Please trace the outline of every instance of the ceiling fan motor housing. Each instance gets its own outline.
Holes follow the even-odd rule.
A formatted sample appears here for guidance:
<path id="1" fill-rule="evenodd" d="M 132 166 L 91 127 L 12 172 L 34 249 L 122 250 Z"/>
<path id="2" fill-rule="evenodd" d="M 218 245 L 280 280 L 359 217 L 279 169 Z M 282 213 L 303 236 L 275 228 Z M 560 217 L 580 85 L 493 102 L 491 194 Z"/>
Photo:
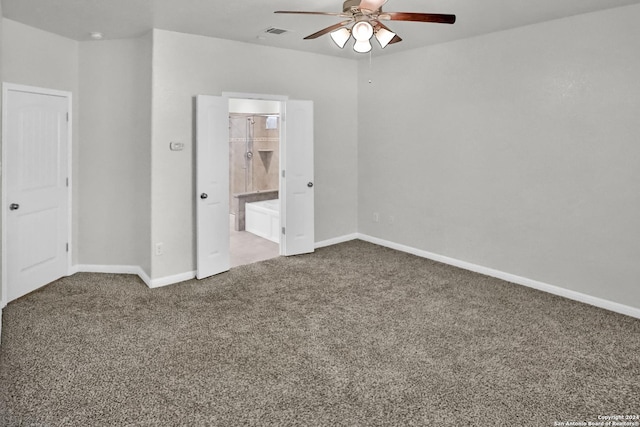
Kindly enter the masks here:
<path id="1" fill-rule="evenodd" d="M 360 0 L 345 0 L 343 4 L 343 12 L 347 13 L 351 13 L 359 10 Z"/>

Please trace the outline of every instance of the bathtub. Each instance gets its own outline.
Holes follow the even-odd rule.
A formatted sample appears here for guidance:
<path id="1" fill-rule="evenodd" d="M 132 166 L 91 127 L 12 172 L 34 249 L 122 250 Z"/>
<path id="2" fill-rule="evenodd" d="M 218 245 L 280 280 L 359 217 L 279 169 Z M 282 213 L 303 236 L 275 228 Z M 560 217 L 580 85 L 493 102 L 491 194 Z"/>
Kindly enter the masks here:
<path id="1" fill-rule="evenodd" d="M 280 243 L 280 203 L 279 199 L 273 199 L 256 202 L 246 203 L 245 208 L 245 230 L 263 238 L 267 239 L 276 243 Z"/>

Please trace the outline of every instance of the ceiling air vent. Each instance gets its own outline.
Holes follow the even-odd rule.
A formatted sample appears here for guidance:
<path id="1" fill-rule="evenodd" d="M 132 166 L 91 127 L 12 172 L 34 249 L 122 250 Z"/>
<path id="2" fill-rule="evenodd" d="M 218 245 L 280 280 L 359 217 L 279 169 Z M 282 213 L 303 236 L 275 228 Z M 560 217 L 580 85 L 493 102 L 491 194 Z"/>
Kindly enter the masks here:
<path id="1" fill-rule="evenodd" d="M 289 31 L 288 30 L 272 27 L 269 28 L 264 31 L 264 32 L 269 34 L 280 35 L 285 33 Z"/>

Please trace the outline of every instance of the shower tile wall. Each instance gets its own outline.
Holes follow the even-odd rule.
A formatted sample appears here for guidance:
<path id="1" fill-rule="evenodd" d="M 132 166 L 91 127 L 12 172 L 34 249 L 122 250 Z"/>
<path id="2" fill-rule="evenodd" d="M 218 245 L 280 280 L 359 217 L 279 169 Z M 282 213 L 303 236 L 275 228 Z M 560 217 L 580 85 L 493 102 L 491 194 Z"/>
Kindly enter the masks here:
<path id="1" fill-rule="evenodd" d="M 267 117 L 231 113 L 230 119 L 230 207 L 233 194 L 271 190 L 277 190 L 279 186 L 279 117 L 276 129 L 267 129 Z M 248 158 L 246 152 L 251 152 L 252 156 Z"/>

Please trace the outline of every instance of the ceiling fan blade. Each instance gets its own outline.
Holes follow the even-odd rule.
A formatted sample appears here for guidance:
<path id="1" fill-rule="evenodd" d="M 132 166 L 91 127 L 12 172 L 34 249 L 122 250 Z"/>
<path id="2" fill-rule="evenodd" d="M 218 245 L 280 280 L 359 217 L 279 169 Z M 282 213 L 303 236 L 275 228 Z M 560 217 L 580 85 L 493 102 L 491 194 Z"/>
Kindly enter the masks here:
<path id="1" fill-rule="evenodd" d="M 279 14 L 296 14 L 317 15 L 333 16 L 344 17 L 349 17 L 353 16 L 351 14 L 341 13 L 326 12 L 306 11 L 274 11 L 274 13 Z"/>
<path id="2" fill-rule="evenodd" d="M 359 7 L 360 10 L 364 10 L 375 11 L 379 10 L 387 1 L 388 0 L 361 0 Z"/>
<path id="3" fill-rule="evenodd" d="M 446 14 L 415 13 L 405 12 L 383 12 L 376 18 L 383 20 L 406 21 L 429 22 L 451 24 L 455 23 L 456 19 L 456 15 Z"/>
<path id="4" fill-rule="evenodd" d="M 305 40 L 310 39 L 314 39 L 319 37 L 332 31 L 337 30 L 351 23 L 353 21 L 351 20 L 347 20 L 323 29 L 306 37 L 304 37 Z"/>
<path id="5" fill-rule="evenodd" d="M 384 25 L 383 23 L 376 19 L 377 20 L 372 20 L 369 22 L 373 25 L 374 29 L 382 28 L 388 31 L 393 32 L 390 28 Z"/>

